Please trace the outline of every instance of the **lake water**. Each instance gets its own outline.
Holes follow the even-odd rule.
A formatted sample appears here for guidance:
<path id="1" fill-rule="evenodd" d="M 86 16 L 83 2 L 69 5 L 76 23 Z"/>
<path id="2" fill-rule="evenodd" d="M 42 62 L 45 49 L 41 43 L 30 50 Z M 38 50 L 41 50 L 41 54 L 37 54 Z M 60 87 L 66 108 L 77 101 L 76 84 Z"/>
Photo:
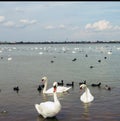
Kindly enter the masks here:
<path id="1" fill-rule="evenodd" d="M 0 121 L 119 121 L 120 119 L 120 44 L 47 44 L 29 44 L 25 45 L 23 44 L 21 45 L 0 45 Z M 53 101 L 53 96 L 49 95 L 44 96 L 41 91 L 40 94 L 37 89 L 39 84 L 41 84 L 41 80 L 43 76 L 48 76 L 48 88 L 51 87 L 54 81 L 59 81 L 64 80 L 64 84 L 74 82 L 74 88 L 71 88 L 68 93 L 57 95 L 62 107 L 61 111 L 57 114 L 55 118 L 44 119 L 43 117 L 38 114 L 33 104 L 40 103 L 46 101 Z M 83 91 L 79 89 L 79 82 L 85 81 L 86 79 L 87 85 L 91 92 L 94 97 L 94 99 L 91 103 L 87 104 L 81 103 L 80 96 L 82 95 Z M 92 83 L 98 83 L 101 82 L 101 88 L 91 86 Z M 13 90 L 13 87 L 17 86 L 18 85 L 20 89 L 18 93 Z M 106 84 L 110 86 L 112 90 L 105 90 L 104 88 Z M 74 58 L 77 61 L 73 61 Z M 98 62 L 99 59 L 102 62 Z M 94 68 L 90 68 L 91 65 Z"/>

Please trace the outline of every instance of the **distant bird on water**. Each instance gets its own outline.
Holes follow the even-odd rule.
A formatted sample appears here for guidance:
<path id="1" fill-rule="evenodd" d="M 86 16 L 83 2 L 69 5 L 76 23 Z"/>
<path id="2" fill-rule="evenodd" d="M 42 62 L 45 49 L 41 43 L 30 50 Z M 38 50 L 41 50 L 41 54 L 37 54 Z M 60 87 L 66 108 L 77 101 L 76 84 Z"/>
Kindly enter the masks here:
<path id="1" fill-rule="evenodd" d="M 13 90 L 17 92 L 18 94 L 19 90 L 19 87 L 17 86 L 12 88 L 14 89 Z"/>
<path id="2" fill-rule="evenodd" d="M 79 85 L 84 84 L 86 84 L 86 80 L 83 81 L 85 82 L 79 82 Z"/>
<path id="3" fill-rule="evenodd" d="M 57 82 L 59 86 L 63 86 L 64 84 L 62 79 L 61 82 Z"/>
<path id="4" fill-rule="evenodd" d="M 39 92 L 44 88 L 44 85 L 39 85 L 37 89 Z"/>
<path id="5" fill-rule="evenodd" d="M 93 101 L 94 99 L 94 97 L 91 93 L 89 89 L 86 84 L 82 84 L 81 86 L 80 84 L 80 89 L 84 89 L 84 93 L 80 96 L 80 100 L 84 103 L 89 103 Z"/>
<path id="6" fill-rule="evenodd" d="M 105 85 L 105 89 L 107 90 L 111 90 L 111 87 L 107 85 Z"/>
<path id="7" fill-rule="evenodd" d="M 75 58 L 71 61 L 76 61 L 78 59 Z"/>
<path id="8" fill-rule="evenodd" d="M 96 87 L 100 87 L 101 83 L 101 82 L 97 84 L 91 84 L 91 86 Z"/>
<path id="9" fill-rule="evenodd" d="M 67 83 L 66 86 L 70 86 L 74 87 L 74 82 L 72 80 L 72 83 Z"/>

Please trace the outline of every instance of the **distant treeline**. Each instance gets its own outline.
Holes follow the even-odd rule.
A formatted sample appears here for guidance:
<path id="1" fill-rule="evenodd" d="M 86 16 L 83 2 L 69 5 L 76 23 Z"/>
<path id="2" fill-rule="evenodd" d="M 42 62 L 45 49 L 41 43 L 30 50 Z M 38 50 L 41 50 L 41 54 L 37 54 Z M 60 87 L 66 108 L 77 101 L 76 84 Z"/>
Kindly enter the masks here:
<path id="1" fill-rule="evenodd" d="M 0 42 L 0 44 L 90 44 L 94 43 L 92 44 L 103 43 L 120 43 L 120 41 L 107 41 L 109 42 L 102 41 L 98 41 L 94 42 L 90 41 L 68 41 L 58 42 L 50 41 L 52 42 L 47 41 L 43 42 L 25 42 L 22 41 L 18 42 Z"/>

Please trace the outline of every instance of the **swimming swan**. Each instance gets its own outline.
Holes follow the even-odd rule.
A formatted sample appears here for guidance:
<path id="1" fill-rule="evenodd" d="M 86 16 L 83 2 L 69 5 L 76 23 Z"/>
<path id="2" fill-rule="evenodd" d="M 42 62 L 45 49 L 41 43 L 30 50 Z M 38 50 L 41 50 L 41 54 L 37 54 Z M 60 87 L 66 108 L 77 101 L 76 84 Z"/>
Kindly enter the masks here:
<path id="1" fill-rule="evenodd" d="M 62 106 L 61 105 L 58 99 L 56 94 L 57 88 L 57 82 L 54 82 L 53 85 L 53 94 L 54 102 L 49 101 L 43 102 L 39 104 L 35 104 L 35 109 L 36 107 L 37 112 L 45 118 L 49 117 L 53 117 L 57 115 L 60 111 Z"/>
<path id="2" fill-rule="evenodd" d="M 43 81 L 44 83 L 43 93 L 48 94 L 53 93 L 53 87 L 52 87 L 47 90 L 48 81 L 47 77 L 43 77 L 42 79 L 42 83 Z M 62 93 L 67 91 L 72 87 L 59 86 L 57 86 L 57 93 Z"/>
<path id="3" fill-rule="evenodd" d="M 86 84 L 82 84 L 81 86 L 80 84 L 80 89 L 84 89 L 86 91 L 80 96 L 80 100 L 85 103 L 88 103 L 93 101 L 94 99 L 94 97 L 91 93 L 89 89 Z"/>

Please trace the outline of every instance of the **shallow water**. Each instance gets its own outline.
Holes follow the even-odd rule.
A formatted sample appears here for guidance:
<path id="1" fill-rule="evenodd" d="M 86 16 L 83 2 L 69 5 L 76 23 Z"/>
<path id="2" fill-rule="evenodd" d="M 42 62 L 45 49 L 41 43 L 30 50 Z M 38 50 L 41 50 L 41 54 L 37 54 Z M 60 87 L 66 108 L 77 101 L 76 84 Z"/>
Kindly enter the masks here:
<path id="1" fill-rule="evenodd" d="M 94 121 L 92 120 L 101 121 L 120 121 L 120 109 L 119 111 L 120 103 L 120 98 L 119 94 L 120 86 L 120 62 L 119 64 L 120 56 L 120 44 L 68 44 L 38 45 L 29 45 L 0 45 L 0 90 L 0 121 L 49 121 L 74 121 Z M 59 81 L 64 80 L 64 84 L 74 82 L 74 88 L 70 89 L 68 93 L 58 95 L 58 99 L 59 99 L 62 106 L 62 109 L 56 117 L 54 118 L 45 119 L 41 116 L 39 116 L 34 106 L 34 104 L 49 100 L 53 101 L 53 97 L 47 95 L 45 96 L 37 91 L 38 84 L 41 84 L 41 78 L 47 75 L 49 82 L 48 88 L 51 87 L 54 81 Z M 86 79 L 87 85 L 91 92 L 94 96 L 94 100 L 89 104 L 85 104 L 81 102 L 80 97 L 83 92 L 79 88 L 79 82 L 81 82 Z M 91 86 L 92 83 L 98 83 L 101 82 L 101 88 Z M 18 93 L 13 91 L 13 87 L 18 85 L 20 89 Z M 111 87 L 111 91 L 103 89 L 106 84 Z M 75 57 L 77 61 L 72 61 Z M 87 53 L 88 57 L 84 57 Z M 8 58 L 13 58 L 9 61 Z M 107 59 L 103 58 L 107 56 Z M 98 62 L 99 59 L 102 62 Z M 94 68 L 90 68 L 91 65 Z M 53 63 L 50 62 L 53 61 Z"/>

